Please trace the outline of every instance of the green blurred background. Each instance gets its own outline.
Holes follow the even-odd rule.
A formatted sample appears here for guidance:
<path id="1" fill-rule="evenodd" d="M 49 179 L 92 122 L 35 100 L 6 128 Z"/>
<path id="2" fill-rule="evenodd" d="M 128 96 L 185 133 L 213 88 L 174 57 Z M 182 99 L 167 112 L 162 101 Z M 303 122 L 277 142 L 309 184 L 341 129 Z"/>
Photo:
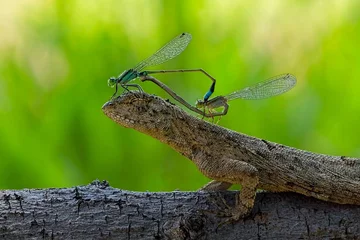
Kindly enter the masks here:
<path id="1" fill-rule="evenodd" d="M 200 1 L 186 0 L 171 1 L 149 0 L 75 0 L 71 1 L 57 0 L 19 0 L 13 1 L 1 0 L 0 16 L 0 188 L 65 187 L 86 184 L 97 178 L 108 180 L 113 187 L 141 191 L 196 190 L 208 181 L 190 161 L 160 142 L 138 132 L 118 126 L 102 113 L 101 107 L 115 91 L 107 86 L 107 79 L 135 65 L 181 32 L 190 32 L 194 37 L 188 47 L 179 57 L 153 69 L 204 68 L 218 80 L 215 95 L 222 95 L 282 73 L 291 73 L 298 78 L 297 86 L 286 94 L 270 99 L 255 101 L 232 101 L 228 114 L 220 122 L 221 126 L 254 136 L 305 150 L 334 155 L 360 156 L 359 136 L 360 104 L 359 94 L 360 84 L 360 2 L 356 0 L 272 1 L 265 0 L 247 1 L 219 0 Z M 209 80 L 200 73 L 161 75 L 157 77 L 190 102 L 202 97 L 210 85 Z M 147 82 L 140 84 L 146 92 L 169 98 L 168 94 Z"/>

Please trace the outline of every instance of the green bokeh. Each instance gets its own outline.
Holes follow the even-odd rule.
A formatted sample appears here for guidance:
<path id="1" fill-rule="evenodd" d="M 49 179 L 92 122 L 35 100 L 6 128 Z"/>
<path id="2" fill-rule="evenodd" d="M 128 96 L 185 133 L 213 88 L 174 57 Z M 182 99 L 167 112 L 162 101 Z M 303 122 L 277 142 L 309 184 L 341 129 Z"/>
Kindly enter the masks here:
<path id="1" fill-rule="evenodd" d="M 115 89 L 107 88 L 107 79 L 135 65 L 181 32 L 190 32 L 193 36 L 192 42 L 178 58 L 151 69 L 203 68 L 217 79 L 216 95 L 222 95 L 276 75 L 289 72 L 297 77 L 298 83 L 294 89 L 284 95 L 268 100 L 231 102 L 228 115 L 222 118 L 220 125 L 247 134 L 297 148 L 334 155 L 360 156 L 360 101 L 358 94 L 360 87 L 360 5 L 358 1 L 269 1 L 265 0 L 251 1 L 212 0 L 206 1 L 181 0 L 177 1 L 134 0 L 76 1 L 55 0 L 51 1 L 19 0 L 2 4 L 0 34 L 0 188 L 65 187 L 88 183 L 96 178 L 108 180 L 112 186 L 125 189 L 142 191 L 195 190 L 208 181 L 190 161 L 160 142 L 138 132 L 118 126 L 101 112 L 101 107 L 110 97 Z M 210 85 L 210 80 L 198 73 L 160 75 L 157 77 L 190 102 L 202 97 Z M 151 83 L 141 83 L 144 91 L 168 98 L 166 94 Z"/>

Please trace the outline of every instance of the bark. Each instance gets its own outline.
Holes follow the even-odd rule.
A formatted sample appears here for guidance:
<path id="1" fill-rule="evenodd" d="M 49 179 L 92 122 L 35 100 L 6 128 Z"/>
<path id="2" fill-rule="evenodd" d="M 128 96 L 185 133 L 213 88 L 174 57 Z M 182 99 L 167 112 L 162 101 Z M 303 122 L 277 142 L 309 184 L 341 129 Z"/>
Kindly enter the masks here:
<path id="1" fill-rule="evenodd" d="M 309 239 L 355 239 L 360 238 L 360 206 L 331 203 L 294 193 L 275 193 L 261 192 L 257 194 L 255 205 L 251 214 L 247 217 L 237 222 L 227 222 L 227 217 L 221 215 L 226 213 L 227 205 L 231 208 L 238 193 L 234 191 L 216 192 L 131 192 L 110 187 L 107 182 L 95 181 L 89 185 L 70 188 L 56 189 L 40 189 L 4 190 L 0 192 L 0 239 L 158 239 Z"/>

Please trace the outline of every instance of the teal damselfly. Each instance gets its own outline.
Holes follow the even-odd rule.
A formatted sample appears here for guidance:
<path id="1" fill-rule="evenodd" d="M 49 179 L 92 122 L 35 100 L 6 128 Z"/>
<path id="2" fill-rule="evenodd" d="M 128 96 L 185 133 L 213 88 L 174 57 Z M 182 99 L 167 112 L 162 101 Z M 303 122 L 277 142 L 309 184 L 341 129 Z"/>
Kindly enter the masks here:
<path id="1" fill-rule="evenodd" d="M 197 100 L 195 105 L 196 107 L 193 106 L 183 99 L 167 86 L 155 78 L 151 76 L 142 76 L 140 81 L 151 81 L 157 85 L 165 91 L 170 95 L 176 100 L 182 104 L 190 110 L 199 114 L 204 117 L 213 118 L 217 116 L 222 116 L 227 114 L 229 106 L 227 102 L 236 99 L 240 99 L 251 100 L 268 98 L 282 94 L 288 91 L 293 88 L 296 84 L 296 79 L 294 75 L 288 74 L 281 74 L 283 75 L 276 76 L 251 86 L 247 87 L 224 96 L 218 96 L 209 100 Z M 220 112 L 213 111 L 214 109 L 222 107 L 224 109 Z M 213 83 L 209 91 L 210 93 L 215 84 Z"/>
<path id="2" fill-rule="evenodd" d="M 115 86 L 116 88 L 115 92 L 112 97 L 116 95 L 119 85 L 128 91 L 128 87 L 134 87 L 141 91 L 143 89 L 137 84 L 130 84 L 129 82 L 137 78 L 146 76 L 150 74 L 164 73 L 187 72 L 200 72 L 204 74 L 208 77 L 213 81 L 212 86 L 214 86 L 212 92 L 208 91 L 205 95 L 207 99 L 210 97 L 213 92 L 215 85 L 216 80 L 210 75 L 202 69 L 185 69 L 167 70 L 163 70 L 141 71 L 147 67 L 161 64 L 174 58 L 184 51 L 188 45 L 192 38 L 191 34 L 187 33 L 182 33 L 170 41 L 152 55 L 139 63 L 132 69 L 126 70 L 117 77 L 118 78 L 112 77 L 108 80 L 108 86 L 113 87 Z"/>
<path id="3" fill-rule="evenodd" d="M 293 88 L 296 84 L 296 77 L 288 73 L 270 78 L 266 80 L 253 85 L 234 92 L 224 96 L 218 96 L 214 98 L 207 100 L 208 99 L 201 100 L 197 100 L 195 104 L 197 108 L 203 108 L 205 113 L 206 108 L 212 116 L 219 116 L 226 115 L 229 106 L 227 102 L 235 99 L 256 100 L 261 99 L 268 98 L 282 94 L 288 91 Z M 212 112 L 212 110 L 219 107 L 223 107 L 223 111 L 219 112 Z"/>

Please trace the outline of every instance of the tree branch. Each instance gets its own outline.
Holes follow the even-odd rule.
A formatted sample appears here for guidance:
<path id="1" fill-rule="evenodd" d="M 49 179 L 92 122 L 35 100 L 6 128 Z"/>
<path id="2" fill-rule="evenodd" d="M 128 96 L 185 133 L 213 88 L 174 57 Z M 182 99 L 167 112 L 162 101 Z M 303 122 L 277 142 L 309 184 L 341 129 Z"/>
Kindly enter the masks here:
<path id="1" fill-rule="evenodd" d="M 237 191 L 215 192 L 187 192 L 145 193 L 125 191 L 110 187 L 107 182 L 96 181 L 86 186 L 62 189 L 33 189 L 0 191 L 0 238 L 7 239 L 123 239 L 258 239 L 277 239 L 324 238 L 328 239 L 341 238 L 355 238 L 360 235 L 360 206 L 342 205 L 325 202 L 293 193 L 258 193 L 253 211 L 247 218 L 233 224 L 228 224 L 218 227 L 221 218 L 217 216 L 218 208 L 223 206 L 220 198 L 224 197 L 229 204 L 233 204 L 237 195 Z"/>

